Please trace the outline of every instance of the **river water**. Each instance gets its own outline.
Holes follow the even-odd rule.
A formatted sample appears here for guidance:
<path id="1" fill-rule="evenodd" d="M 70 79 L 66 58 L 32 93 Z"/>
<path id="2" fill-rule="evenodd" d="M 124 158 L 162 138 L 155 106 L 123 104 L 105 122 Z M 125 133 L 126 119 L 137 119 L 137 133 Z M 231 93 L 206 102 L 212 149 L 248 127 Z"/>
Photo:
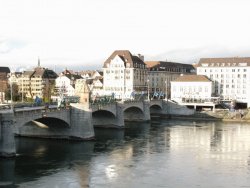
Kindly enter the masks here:
<path id="1" fill-rule="evenodd" d="M 203 187 L 211 188 L 218 187 L 223 188 L 250 187 L 250 124 L 211 122 L 207 122 L 167 120 L 162 120 L 149 123 L 128 123 L 125 130 L 103 129 L 96 129 L 96 140 L 84 142 L 73 142 L 58 140 L 51 140 L 24 138 L 16 138 L 16 143 L 18 156 L 14 159 L 0 159 L 0 187 L 51 188 L 76 188 L 81 187 L 108 188 L 112 187 L 116 188 L 136 188 L 141 187 L 145 188 L 160 187 L 180 188 Z"/>

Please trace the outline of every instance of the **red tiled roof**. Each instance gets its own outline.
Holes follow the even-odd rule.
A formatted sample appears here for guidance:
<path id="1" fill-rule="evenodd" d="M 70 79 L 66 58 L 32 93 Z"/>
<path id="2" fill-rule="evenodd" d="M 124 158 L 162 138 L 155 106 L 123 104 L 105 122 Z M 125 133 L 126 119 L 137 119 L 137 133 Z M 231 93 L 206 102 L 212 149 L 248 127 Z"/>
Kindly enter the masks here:
<path id="1" fill-rule="evenodd" d="M 207 77 L 203 75 L 181 75 L 183 76 L 179 76 L 176 80 L 173 81 L 176 82 L 211 82 L 211 80 Z"/>
<path id="2" fill-rule="evenodd" d="M 134 56 L 129 52 L 131 51 L 125 50 L 117 50 L 115 51 L 111 54 L 111 55 L 104 63 L 103 68 L 107 68 L 107 64 L 118 55 L 123 61 L 125 66 L 128 64 L 126 63 L 130 64 L 131 69 L 133 66 L 134 68 L 134 63 L 141 64 L 145 64 L 139 57 L 135 56 Z"/>

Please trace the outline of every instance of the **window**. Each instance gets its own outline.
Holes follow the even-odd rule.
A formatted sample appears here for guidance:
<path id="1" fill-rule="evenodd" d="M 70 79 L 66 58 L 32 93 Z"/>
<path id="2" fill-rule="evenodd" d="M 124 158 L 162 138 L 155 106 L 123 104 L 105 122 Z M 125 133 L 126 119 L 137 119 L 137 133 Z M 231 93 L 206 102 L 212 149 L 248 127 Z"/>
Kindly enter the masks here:
<path id="1" fill-rule="evenodd" d="M 205 90 L 205 92 L 208 92 L 208 87 L 206 85 Z"/>

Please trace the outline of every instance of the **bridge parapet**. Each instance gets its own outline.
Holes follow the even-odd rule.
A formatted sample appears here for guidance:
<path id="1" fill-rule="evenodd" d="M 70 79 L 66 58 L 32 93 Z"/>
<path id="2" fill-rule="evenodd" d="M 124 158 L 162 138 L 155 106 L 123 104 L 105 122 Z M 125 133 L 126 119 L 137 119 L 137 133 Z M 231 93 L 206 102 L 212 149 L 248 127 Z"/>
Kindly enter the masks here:
<path id="1" fill-rule="evenodd" d="M 91 106 L 92 112 L 94 112 L 102 110 L 111 112 L 115 117 L 116 115 L 116 111 L 117 103 L 108 103 L 106 104 L 92 104 Z"/>

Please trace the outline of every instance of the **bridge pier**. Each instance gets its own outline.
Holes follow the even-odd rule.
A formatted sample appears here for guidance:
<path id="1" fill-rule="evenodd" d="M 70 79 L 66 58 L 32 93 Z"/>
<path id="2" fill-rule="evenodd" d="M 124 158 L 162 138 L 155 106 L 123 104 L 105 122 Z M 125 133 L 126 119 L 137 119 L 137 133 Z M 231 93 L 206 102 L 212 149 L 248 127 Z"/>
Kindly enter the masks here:
<path id="1" fill-rule="evenodd" d="M 70 119 L 71 119 L 70 124 L 69 135 L 68 135 L 70 139 L 79 139 L 86 140 L 93 139 L 94 137 L 94 130 L 92 120 L 92 112 L 86 105 L 80 104 L 71 104 Z"/>
<path id="2" fill-rule="evenodd" d="M 150 109 L 150 101 L 143 101 L 144 116 L 145 120 L 144 118 L 145 121 L 150 121 L 151 120 Z"/>
<path id="3" fill-rule="evenodd" d="M 16 155 L 16 151 L 14 135 L 13 131 L 14 115 L 13 111 L 6 111 L 8 112 L 0 113 L 0 157 L 13 157 Z"/>
<path id="4" fill-rule="evenodd" d="M 117 109 L 116 112 L 116 122 L 119 128 L 120 126 L 121 128 L 125 126 L 124 121 L 124 117 L 123 108 L 122 104 L 118 103 L 117 102 L 116 109 Z"/>

